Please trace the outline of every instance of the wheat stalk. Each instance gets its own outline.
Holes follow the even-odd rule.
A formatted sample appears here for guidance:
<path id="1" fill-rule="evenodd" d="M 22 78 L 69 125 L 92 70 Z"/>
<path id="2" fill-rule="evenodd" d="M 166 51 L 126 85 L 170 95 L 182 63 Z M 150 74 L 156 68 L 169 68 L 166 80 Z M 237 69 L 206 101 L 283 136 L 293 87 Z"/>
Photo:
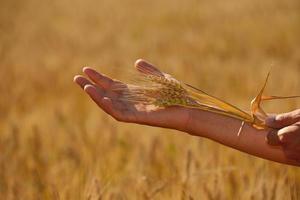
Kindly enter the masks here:
<path id="1" fill-rule="evenodd" d="M 150 64 L 144 61 L 142 62 L 137 62 L 137 69 L 139 73 L 139 80 L 137 84 L 127 86 L 122 88 L 117 88 L 122 90 L 123 95 L 122 99 L 127 101 L 160 107 L 180 106 L 198 109 L 220 114 L 242 120 L 242 125 L 238 134 L 239 135 L 245 122 L 252 124 L 256 129 L 264 129 L 268 128 L 265 123 L 267 115 L 261 107 L 261 102 L 268 100 L 292 98 L 298 98 L 299 96 L 280 97 L 278 96 L 263 96 L 263 95 L 270 73 L 268 74 L 263 86 L 258 95 L 252 100 L 250 112 L 244 111 L 231 104 L 209 94 L 188 84 L 179 81 L 170 75 L 161 72 Z"/>

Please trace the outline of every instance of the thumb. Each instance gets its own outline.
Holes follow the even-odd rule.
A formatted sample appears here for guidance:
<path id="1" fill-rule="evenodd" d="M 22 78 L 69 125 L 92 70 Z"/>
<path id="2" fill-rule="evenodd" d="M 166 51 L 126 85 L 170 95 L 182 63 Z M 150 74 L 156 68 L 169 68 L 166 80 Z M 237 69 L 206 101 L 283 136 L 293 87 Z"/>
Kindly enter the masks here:
<path id="1" fill-rule="evenodd" d="M 276 115 L 272 115 L 267 118 L 266 121 L 267 126 L 274 128 L 282 128 L 288 126 L 297 122 L 300 121 L 300 109 L 298 109 L 291 112 L 285 113 L 284 113 Z"/>
<path id="2" fill-rule="evenodd" d="M 283 143 L 290 143 L 294 141 L 294 142 L 299 141 L 300 125 L 300 123 L 296 123 L 290 126 L 285 127 L 279 130 L 277 134 L 279 138 L 279 140 Z"/>

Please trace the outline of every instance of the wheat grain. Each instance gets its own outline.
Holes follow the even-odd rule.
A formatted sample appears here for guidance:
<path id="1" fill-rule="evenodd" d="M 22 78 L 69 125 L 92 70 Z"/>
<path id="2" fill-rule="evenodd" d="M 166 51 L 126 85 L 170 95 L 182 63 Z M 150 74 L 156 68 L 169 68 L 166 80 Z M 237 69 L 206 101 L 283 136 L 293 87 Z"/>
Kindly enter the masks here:
<path id="1" fill-rule="evenodd" d="M 231 104 L 211 95 L 188 84 L 182 83 L 168 74 L 164 74 L 150 64 L 144 61 L 138 61 L 136 66 L 139 73 L 139 80 L 137 84 L 120 87 L 117 89 L 122 91 L 122 100 L 129 101 L 136 103 L 147 104 L 151 104 L 160 107 L 181 106 L 199 109 L 228 116 L 242 120 L 241 127 L 238 132 L 239 136 L 246 121 L 258 129 L 264 129 L 268 128 L 265 123 L 267 115 L 261 107 L 261 102 L 267 100 L 290 98 L 296 98 L 300 96 L 283 97 L 273 96 L 262 96 L 269 77 L 269 73 L 262 88 L 257 96 L 251 101 L 251 112 L 248 113 Z"/>

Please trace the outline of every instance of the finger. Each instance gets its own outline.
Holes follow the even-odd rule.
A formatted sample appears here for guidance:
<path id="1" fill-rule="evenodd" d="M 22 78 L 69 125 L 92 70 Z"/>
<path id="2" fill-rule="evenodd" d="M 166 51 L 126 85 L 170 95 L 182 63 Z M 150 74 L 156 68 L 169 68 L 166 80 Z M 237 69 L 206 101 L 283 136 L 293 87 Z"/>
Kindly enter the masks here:
<path id="1" fill-rule="evenodd" d="M 297 122 L 300 121 L 300 109 L 299 109 L 292 111 L 292 112 L 275 115 L 269 116 L 266 120 L 266 122 L 267 126 L 275 128 L 282 128 L 286 126 L 288 126 Z"/>
<path id="2" fill-rule="evenodd" d="M 92 85 L 86 85 L 84 88 L 84 90 L 93 100 L 98 106 L 108 114 L 115 118 L 116 120 L 121 121 L 122 121 L 123 117 L 121 112 L 118 110 L 114 108 L 112 101 L 110 98 L 104 96 L 104 92 L 100 89 Z"/>
<path id="3" fill-rule="evenodd" d="M 84 77 L 80 75 L 76 75 L 73 80 L 73 81 L 79 85 L 83 90 L 85 86 L 86 85 L 92 85 L 92 84 L 89 80 Z"/>
<path id="4" fill-rule="evenodd" d="M 279 130 L 277 134 L 278 134 L 279 140 L 283 143 L 287 143 L 296 142 L 300 140 L 300 123 L 297 123 L 290 126 L 285 127 Z"/>
<path id="5" fill-rule="evenodd" d="M 143 73 L 147 75 L 152 75 L 162 77 L 164 76 L 164 73 L 162 72 L 153 65 L 142 59 L 138 59 L 135 63 L 135 66 L 139 72 Z"/>
<path id="6" fill-rule="evenodd" d="M 94 82 L 98 85 L 104 88 L 105 89 L 106 89 L 110 88 L 113 83 L 113 80 L 110 78 L 104 75 L 99 73 L 93 69 L 88 67 L 84 67 L 83 70 L 84 73 Z"/>
<path id="7" fill-rule="evenodd" d="M 96 104 L 106 112 L 109 114 L 107 111 L 108 111 L 107 106 L 107 105 L 103 103 L 104 93 L 101 89 L 95 87 L 95 86 L 88 84 L 89 85 L 85 85 L 84 90 L 92 99 Z"/>

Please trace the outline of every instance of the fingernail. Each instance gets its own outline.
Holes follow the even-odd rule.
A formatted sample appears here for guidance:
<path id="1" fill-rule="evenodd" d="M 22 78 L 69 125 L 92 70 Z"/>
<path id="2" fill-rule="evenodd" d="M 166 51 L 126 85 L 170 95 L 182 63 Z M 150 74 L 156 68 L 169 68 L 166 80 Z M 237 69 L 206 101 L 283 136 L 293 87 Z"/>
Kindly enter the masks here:
<path id="1" fill-rule="evenodd" d="M 136 59 L 135 66 L 137 66 L 144 62 L 144 60 L 142 59 L 138 59 L 137 61 Z"/>
<path id="2" fill-rule="evenodd" d="M 84 91 L 85 91 L 90 87 L 94 87 L 90 84 L 88 84 L 84 86 Z"/>
<path id="3" fill-rule="evenodd" d="M 83 67 L 82 71 L 85 73 L 85 71 L 91 69 L 90 67 Z"/>
<path id="4" fill-rule="evenodd" d="M 281 129 L 280 131 L 279 129 L 277 136 L 278 134 L 278 137 L 281 142 L 285 142 L 286 136 L 285 138 L 285 133 L 287 132 L 283 131 L 285 129 Z"/>
<path id="5" fill-rule="evenodd" d="M 75 77 L 74 75 L 73 82 L 76 82 L 77 78 L 81 77 L 78 75 L 76 75 Z"/>
<path id="6" fill-rule="evenodd" d="M 280 129 L 277 134 L 278 134 L 279 137 L 281 137 L 286 133 L 286 129 L 289 127 L 285 127 L 285 128 Z"/>
<path id="7" fill-rule="evenodd" d="M 282 141 L 284 140 L 284 135 L 282 134 L 280 135 L 278 135 L 279 140 Z"/>

